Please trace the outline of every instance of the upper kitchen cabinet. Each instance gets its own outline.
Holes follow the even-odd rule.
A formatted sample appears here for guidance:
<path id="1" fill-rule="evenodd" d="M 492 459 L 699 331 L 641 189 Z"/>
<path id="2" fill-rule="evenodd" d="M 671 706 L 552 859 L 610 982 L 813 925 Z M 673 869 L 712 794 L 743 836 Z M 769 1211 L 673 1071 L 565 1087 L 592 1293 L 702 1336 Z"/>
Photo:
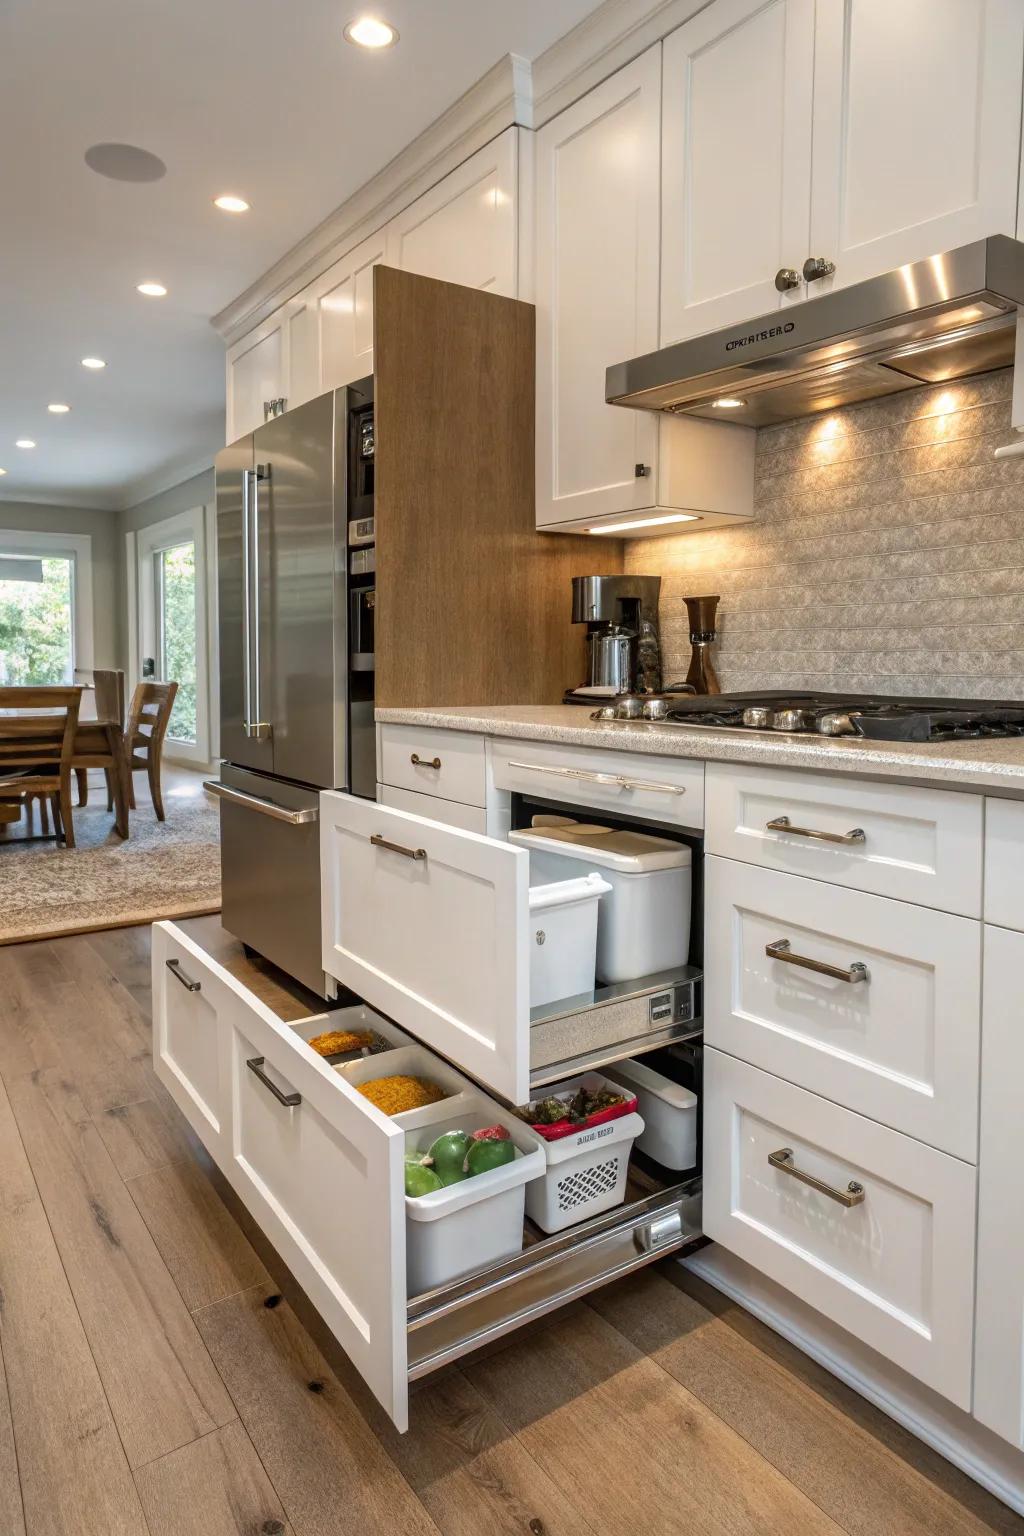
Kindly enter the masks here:
<path id="1" fill-rule="evenodd" d="M 394 218 L 386 227 L 385 262 L 390 266 L 469 287 L 489 290 L 510 297 L 517 297 L 517 186 L 518 128 L 507 129 Z"/>
<path id="2" fill-rule="evenodd" d="M 661 342 L 665 344 L 757 316 L 805 295 L 800 269 L 807 252 L 809 219 L 814 28 L 814 0 L 718 0 L 667 38 L 664 46 L 662 187 L 663 195 Z"/>
<path id="3" fill-rule="evenodd" d="M 1015 234 L 1024 51 L 1024 7 L 1016 0 L 832 0 L 818 8 L 815 60 L 812 193 L 809 255 L 835 264 L 835 275 L 811 283 L 811 292 L 855 282 L 994 233 Z"/>
<path id="4" fill-rule="evenodd" d="M 373 373 L 373 267 L 385 259 L 385 238 L 382 230 L 357 246 L 331 267 L 317 282 L 321 357 L 320 387 L 325 390 L 341 387 Z"/>
<path id="5" fill-rule="evenodd" d="M 252 431 L 265 420 L 269 403 L 284 396 L 287 365 L 286 315 L 283 309 L 232 347 L 227 352 L 227 406 L 226 439 L 229 443 Z"/>
<path id="6" fill-rule="evenodd" d="M 659 345 L 661 49 L 656 45 L 541 128 L 535 142 L 536 214 L 534 290 L 537 313 L 536 494 L 538 527 L 567 531 L 604 526 L 611 531 L 624 519 L 662 533 L 703 526 L 751 511 L 753 432 L 741 427 L 656 415 L 605 404 L 606 367 L 654 349 Z"/>

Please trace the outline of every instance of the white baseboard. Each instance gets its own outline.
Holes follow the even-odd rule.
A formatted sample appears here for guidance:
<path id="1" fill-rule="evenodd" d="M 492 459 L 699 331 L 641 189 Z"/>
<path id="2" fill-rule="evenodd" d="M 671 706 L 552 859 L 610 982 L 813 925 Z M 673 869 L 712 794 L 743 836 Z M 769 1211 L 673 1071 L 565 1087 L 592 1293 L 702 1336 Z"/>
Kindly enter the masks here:
<path id="1" fill-rule="evenodd" d="M 1016 1512 L 1024 1515 L 1024 1452 L 1014 1448 L 966 1414 L 911 1377 L 716 1243 L 683 1260 L 684 1266 L 744 1308 L 942 1455 Z"/>

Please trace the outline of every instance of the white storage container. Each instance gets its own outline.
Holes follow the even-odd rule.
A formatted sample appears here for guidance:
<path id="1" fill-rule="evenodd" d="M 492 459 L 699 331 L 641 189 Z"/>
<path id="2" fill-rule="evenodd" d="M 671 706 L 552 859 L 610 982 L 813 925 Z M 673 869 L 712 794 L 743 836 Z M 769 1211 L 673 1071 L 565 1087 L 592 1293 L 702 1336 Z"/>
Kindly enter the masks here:
<path id="1" fill-rule="evenodd" d="M 642 1061 L 624 1060 L 605 1069 L 608 1077 L 625 1089 L 636 1093 L 645 1129 L 637 1141 L 637 1148 L 670 1170 L 683 1171 L 695 1166 L 697 1159 L 697 1096 L 690 1090 L 666 1077 Z"/>
<path id="2" fill-rule="evenodd" d="M 622 1203 L 625 1195 L 629 1157 L 633 1142 L 645 1129 L 640 1114 L 633 1112 L 555 1140 L 538 1139 L 547 1166 L 543 1178 L 536 1178 L 526 1187 L 526 1214 L 546 1233 L 555 1233 Z M 620 1086 L 597 1074 L 587 1074 L 550 1087 L 545 1094 L 560 1095 L 572 1093 L 585 1083 L 588 1087 L 609 1086 L 618 1091 Z"/>
<path id="3" fill-rule="evenodd" d="M 509 840 L 531 851 L 531 878 L 550 881 L 563 880 L 582 868 L 598 871 L 611 884 L 611 893 L 602 900 L 598 917 L 596 976 L 604 984 L 634 979 L 679 967 L 688 962 L 691 896 L 691 850 L 683 844 L 645 833 L 580 823 L 544 824 L 509 833 Z"/>
<path id="4" fill-rule="evenodd" d="M 446 1131 L 458 1129 L 470 1132 L 500 1123 L 508 1129 L 517 1152 L 514 1162 L 422 1196 L 406 1197 L 408 1293 L 415 1296 L 521 1252 L 527 1181 L 539 1179 L 545 1171 L 544 1142 L 518 1118 L 481 1094 L 466 1092 L 432 1107 L 433 1120 L 422 1119 L 406 1136 L 406 1153 L 425 1153 L 437 1137 Z"/>
<path id="5" fill-rule="evenodd" d="M 531 967 L 530 1008 L 592 991 L 595 980 L 600 898 L 611 891 L 611 885 L 595 872 L 581 877 L 576 866 L 570 866 L 570 878 L 559 877 L 554 883 L 532 886 L 529 893 L 532 941 L 530 957 Z"/>

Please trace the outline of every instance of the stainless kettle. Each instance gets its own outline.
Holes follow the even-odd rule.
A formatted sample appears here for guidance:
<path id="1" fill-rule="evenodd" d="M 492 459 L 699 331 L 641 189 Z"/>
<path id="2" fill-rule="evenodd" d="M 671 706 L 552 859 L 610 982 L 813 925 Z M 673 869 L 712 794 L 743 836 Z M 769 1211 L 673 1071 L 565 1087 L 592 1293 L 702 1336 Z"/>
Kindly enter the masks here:
<path id="1" fill-rule="evenodd" d="M 630 692 L 633 688 L 636 669 L 637 641 L 636 631 L 617 625 L 609 625 L 603 628 L 591 630 L 587 637 L 589 686 L 609 688 L 617 694 Z"/>

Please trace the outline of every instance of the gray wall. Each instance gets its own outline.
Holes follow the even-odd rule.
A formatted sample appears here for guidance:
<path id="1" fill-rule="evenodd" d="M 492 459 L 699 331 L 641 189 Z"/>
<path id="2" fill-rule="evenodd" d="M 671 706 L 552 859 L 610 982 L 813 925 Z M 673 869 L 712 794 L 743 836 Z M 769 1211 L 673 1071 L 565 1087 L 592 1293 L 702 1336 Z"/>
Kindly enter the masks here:
<path id="1" fill-rule="evenodd" d="M 0 528 L 43 533 L 67 533 L 91 536 L 94 628 L 94 665 L 105 669 L 119 665 L 124 642 L 122 637 L 124 603 L 120 599 L 123 558 L 123 539 L 119 538 L 117 513 L 107 511 L 0 500 Z"/>
<path id="2" fill-rule="evenodd" d="M 197 474 L 175 486 L 116 514 L 117 540 L 119 549 L 118 568 L 117 601 L 119 618 L 120 665 L 127 669 L 129 658 L 129 647 L 127 609 L 127 576 L 125 552 L 125 533 L 142 529 L 198 506 L 212 504 L 215 498 L 214 473 L 212 465 L 209 470 Z"/>
<path id="3" fill-rule="evenodd" d="M 723 690 L 795 688 L 1018 699 L 1024 696 L 1024 459 L 993 460 L 994 447 L 1015 440 L 1010 425 L 1011 370 L 934 388 L 918 389 L 833 413 L 760 430 L 757 444 L 754 521 L 748 525 L 628 543 L 626 570 L 663 576 L 661 614 L 666 683 L 685 677 L 690 651 L 683 596 L 720 593 L 717 665 Z"/>

